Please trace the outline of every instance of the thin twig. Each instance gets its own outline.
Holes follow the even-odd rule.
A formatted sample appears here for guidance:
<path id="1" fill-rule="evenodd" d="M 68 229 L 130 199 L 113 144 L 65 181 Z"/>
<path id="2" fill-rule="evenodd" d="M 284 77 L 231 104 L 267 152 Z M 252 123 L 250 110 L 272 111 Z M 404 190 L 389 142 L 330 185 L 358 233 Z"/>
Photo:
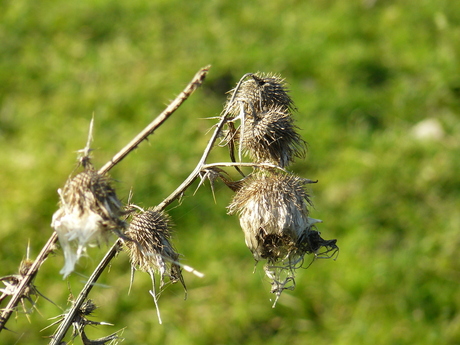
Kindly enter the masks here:
<path id="1" fill-rule="evenodd" d="M 206 66 L 199 71 L 197 73 L 186 87 L 170 104 L 163 112 L 140 133 L 127 145 L 121 150 L 106 164 L 99 170 L 99 174 L 105 174 L 117 164 L 160 126 L 168 117 L 172 115 L 185 100 L 201 85 L 209 70 L 210 66 Z M 51 236 L 34 262 L 29 269 L 27 273 L 17 287 L 8 304 L 3 310 L 0 319 L 0 332 L 4 329 L 7 322 L 24 294 L 25 290 L 36 275 L 41 265 L 52 251 L 58 238 L 56 232 L 53 232 Z M 115 249 L 109 251 L 106 257 L 113 258 L 108 255 L 113 255 L 117 254 Z M 75 311 L 82 305 L 77 305 L 78 298 L 74 306 L 78 306 Z M 117 241 L 113 248 L 117 245 Z"/>
<path id="2" fill-rule="evenodd" d="M 99 170 L 99 174 L 103 174 L 110 170 L 113 166 L 117 164 L 133 150 L 144 140 L 151 134 L 178 109 L 181 104 L 202 84 L 206 75 L 210 67 L 209 65 L 200 70 L 182 92 L 178 95 L 174 101 L 170 103 L 166 109 L 150 124 L 141 132 L 128 144 L 113 157 L 112 160 L 107 163 Z"/>

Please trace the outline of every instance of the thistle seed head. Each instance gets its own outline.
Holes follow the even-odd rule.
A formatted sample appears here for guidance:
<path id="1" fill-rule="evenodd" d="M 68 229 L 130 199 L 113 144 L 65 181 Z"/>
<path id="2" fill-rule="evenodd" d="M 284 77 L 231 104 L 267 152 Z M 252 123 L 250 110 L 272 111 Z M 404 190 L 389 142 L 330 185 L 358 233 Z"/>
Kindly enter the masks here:
<path id="1" fill-rule="evenodd" d="M 267 162 L 279 165 L 284 168 L 294 161 L 294 157 L 303 158 L 305 155 L 305 150 L 306 144 L 297 132 L 290 115 L 283 107 L 279 106 L 270 108 L 254 117 L 249 117 L 245 120 L 241 130 L 243 137 L 242 143 L 243 149 L 256 163 Z"/>
<path id="2" fill-rule="evenodd" d="M 240 104 L 243 104 L 246 115 L 255 116 L 255 114 L 263 111 L 268 108 L 279 107 L 288 112 L 295 109 L 294 103 L 288 93 L 287 87 L 284 79 L 277 75 L 260 73 L 251 74 L 251 78 L 243 82 L 240 86 L 232 103 L 231 100 L 231 95 L 226 105 L 225 108 L 232 116 L 237 117 L 241 111 Z M 234 94 L 235 88 L 229 92 L 230 95 Z"/>
<path id="3" fill-rule="evenodd" d="M 106 239 L 111 230 L 123 229 L 126 225 L 119 217 L 123 215 L 122 206 L 116 195 L 115 191 L 110 183 L 110 179 L 106 175 L 101 175 L 90 166 L 87 166 L 87 169 L 66 182 L 63 190 L 59 190 L 60 200 L 60 207 L 53 216 L 51 225 L 58 234 L 59 240 L 65 256 L 65 265 L 60 273 L 67 277 L 74 269 L 75 264 L 78 260 L 86 251 L 86 246 L 90 243 L 95 242 L 99 243 L 100 239 Z"/>
<path id="4" fill-rule="evenodd" d="M 237 192 L 228 208 L 230 214 L 239 214 L 240 224 L 245 235 L 246 244 L 253 254 L 256 260 L 266 259 L 273 262 L 284 258 L 295 249 L 298 238 L 309 225 L 308 208 L 311 202 L 305 188 L 306 180 L 294 175 L 271 171 L 261 171 L 246 180 L 243 186 Z"/>
<path id="5" fill-rule="evenodd" d="M 170 242 L 171 238 L 171 220 L 167 214 L 153 210 L 148 210 L 134 216 L 126 233 L 130 240 L 124 242 L 130 257 L 131 264 L 133 268 L 138 268 L 143 271 L 151 273 L 155 271 L 160 273 L 161 279 L 161 287 L 165 282 L 165 277 L 168 277 L 173 283 L 179 280 L 183 282 L 180 266 L 178 264 L 179 255 L 174 249 Z"/>
<path id="6" fill-rule="evenodd" d="M 264 270 L 272 285 L 271 293 L 276 294 L 275 305 L 282 292 L 287 289 L 295 289 L 295 271 L 304 265 L 304 255 L 309 254 L 314 254 L 316 258 L 333 258 L 338 251 L 336 240 L 326 240 L 322 239 L 319 232 L 315 230 L 315 224 L 323 221 L 309 217 L 308 207 L 312 204 L 305 189 L 305 184 L 316 182 L 311 180 L 303 179 L 294 175 L 271 170 L 261 170 L 242 180 L 242 186 L 237 190 L 233 200 L 228 208 L 229 214 L 238 214 L 245 237 L 246 244 L 253 254 L 256 261 L 267 260 Z"/>

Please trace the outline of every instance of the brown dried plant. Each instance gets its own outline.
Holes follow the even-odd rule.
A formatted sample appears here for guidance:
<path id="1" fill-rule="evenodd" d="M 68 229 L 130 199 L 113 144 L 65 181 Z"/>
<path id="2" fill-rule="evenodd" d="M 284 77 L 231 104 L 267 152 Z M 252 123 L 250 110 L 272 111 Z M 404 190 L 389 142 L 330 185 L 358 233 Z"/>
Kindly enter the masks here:
<path id="1" fill-rule="evenodd" d="M 26 258 L 21 261 L 18 274 L 8 275 L 9 276 L 0 277 L 0 282 L 4 283 L 4 288 L 0 289 L 1 294 L 0 299 L 0 303 L 6 298 L 15 294 L 21 282 L 27 274 L 28 271 L 33 262 L 29 257 L 29 253 Z M 39 296 L 43 297 L 46 300 L 53 304 L 55 303 L 42 294 L 35 285 L 33 280 L 32 280 L 23 291 L 20 297 L 20 301 L 24 314 L 29 318 L 28 314 L 32 313 L 32 308 L 37 310 L 36 302 Z M 30 303 L 31 308 L 27 308 L 25 301 Z M 29 247 L 27 251 L 29 252 Z"/>
<path id="2" fill-rule="evenodd" d="M 190 267 L 179 263 L 179 256 L 171 242 L 171 220 L 163 210 L 182 195 L 197 178 L 201 179 L 199 187 L 206 179 L 210 179 L 213 195 L 215 182 L 220 179 L 236 193 L 228 208 L 229 214 L 238 214 L 246 243 L 256 261 L 266 261 L 264 269 L 272 284 L 272 291 L 276 296 L 275 305 L 283 290 L 295 288 L 295 270 L 303 266 L 305 256 L 312 254 L 314 259 L 334 257 L 338 250 L 335 240 L 324 240 L 316 229 L 316 224 L 322 221 L 308 217 L 312 203 L 306 188 L 307 184 L 318 182 L 302 178 L 285 170 L 295 159 L 305 157 L 306 144 L 299 134 L 293 118 L 294 103 L 289 95 L 284 79 L 274 74 L 246 73 L 232 90 L 206 147 L 194 170 L 173 192 L 155 207 L 135 213 L 133 205 L 124 208 L 117 196 L 107 173 L 156 129 L 183 103 L 204 80 L 209 67 L 200 70 L 179 96 L 150 124 L 98 171 L 91 164 L 89 157 L 92 128 L 80 162 L 84 171 L 69 179 L 60 192 L 60 207 L 53 216 L 52 225 L 55 231 L 37 258 L 15 284 L 14 292 L 4 289 L 2 298 L 12 295 L 10 302 L 1 315 L 0 326 L 1 332 L 18 302 L 35 292 L 32 280 L 39 268 L 53 248 L 58 236 L 67 262 L 61 272 L 65 278 L 73 271 L 78 260 L 84 254 L 87 244 L 101 241 L 114 231 L 119 237 L 95 269 L 68 311 L 60 316 L 58 328 L 52 336 L 50 344 L 60 344 L 69 328 L 73 327 L 73 338 L 80 334 L 84 344 L 102 344 L 116 340 L 116 334 L 90 341 L 83 330 L 87 324 L 106 324 L 87 320 L 87 316 L 96 308 L 88 296 L 95 283 L 117 253 L 125 249 L 130 257 L 133 275 L 135 270 L 145 271 L 151 276 L 153 288 L 150 292 L 153 297 L 160 323 L 161 319 L 158 307 L 158 295 L 156 291 L 155 274 L 160 276 L 160 293 L 168 279 L 172 283 L 179 281 L 185 286 L 181 270 L 204 276 Z M 230 162 L 207 164 L 207 159 L 219 137 L 230 150 Z M 233 182 L 225 168 L 234 167 L 244 178 Z M 253 171 L 246 175 L 241 169 L 250 167 Z M 242 162 L 242 153 L 249 157 L 250 162 Z M 239 161 L 235 159 L 234 149 L 238 147 Z"/>
<path id="3" fill-rule="evenodd" d="M 255 117 L 257 113 L 263 112 L 267 109 L 280 106 L 283 111 L 290 111 L 295 109 L 294 103 L 288 93 L 287 86 L 284 79 L 275 74 L 255 73 L 256 74 L 248 73 L 242 79 L 247 79 L 228 92 L 229 98 L 225 106 L 225 111 L 235 118 L 241 115 L 242 110 L 247 115 Z"/>
<path id="4" fill-rule="evenodd" d="M 305 189 L 306 184 L 314 182 L 294 175 L 271 170 L 260 170 L 249 177 L 237 191 L 228 209 L 230 214 L 238 214 L 241 227 L 245 235 L 246 244 L 253 254 L 256 261 L 266 260 L 265 271 L 271 282 L 273 287 L 271 291 L 277 295 L 277 300 L 284 289 L 292 289 L 295 283 L 295 270 L 302 267 L 305 254 L 316 254 L 326 243 L 320 241 L 321 237 L 312 237 L 313 233 L 320 235 L 314 228 L 315 224 L 323 221 L 309 217 L 309 209 L 311 201 Z"/>
<path id="5" fill-rule="evenodd" d="M 253 254 L 257 262 L 265 258 L 271 262 L 275 262 L 288 256 L 296 250 L 295 245 L 305 230 L 311 226 L 315 221 L 308 217 L 308 206 L 312 204 L 305 188 L 305 184 L 311 181 L 292 175 L 270 170 L 262 170 L 253 174 L 236 193 L 228 208 L 230 214 L 239 214 L 240 223 L 245 235 L 246 244 Z"/>
<path id="6" fill-rule="evenodd" d="M 277 165 L 278 169 L 262 168 L 237 183 L 226 181 L 226 177 L 220 171 L 218 175 L 236 193 L 228 209 L 230 214 L 238 214 L 245 237 L 246 244 L 253 254 L 256 261 L 266 260 L 265 271 L 272 283 L 272 292 L 277 295 L 274 306 L 282 291 L 295 288 L 295 270 L 303 265 L 305 255 L 313 254 L 317 257 L 332 257 L 338 250 L 335 240 L 326 241 L 321 238 L 319 232 L 315 230 L 315 224 L 323 221 L 309 217 L 309 207 L 313 206 L 305 188 L 306 183 L 318 182 L 301 178 L 283 169 L 290 165 L 297 158 L 303 158 L 306 150 L 306 143 L 298 133 L 292 115 L 294 104 L 288 93 L 284 79 L 274 75 L 258 74 L 246 74 L 232 91 L 233 95 L 226 103 L 223 114 L 230 113 L 231 117 L 222 142 L 229 146 L 231 159 L 235 162 L 233 150 L 239 146 L 239 161 L 244 152 L 256 163 L 269 163 Z M 236 120 L 240 121 L 239 128 L 234 125 Z"/>
<path id="7" fill-rule="evenodd" d="M 241 131 L 240 135 L 242 135 L 241 144 L 243 149 L 251 158 L 255 163 L 268 162 L 277 164 L 281 167 L 285 167 L 294 161 L 295 158 L 303 158 L 305 154 L 305 143 L 301 138 L 297 131 L 292 116 L 279 105 L 274 107 L 268 108 L 265 111 L 258 113 L 253 117 L 248 117 L 244 123 L 244 127 Z"/>
<path id="8" fill-rule="evenodd" d="M 91 184 L 92 178 L 99 179 L 104 179 L 107 172 L 121 161 L 170 117 L 179 107 L 203 82 L 210 66 L 208 66 L 198 71 L 191 81 L 184 89 L 166 108 L 163 112 L 159 115 L 143 130 L 98 171 L 96 175 L 86 176 L 80 176 L 74 181 L 70 180 L 64 189 L 63 202 L 71 211 L 67 213 L 86 216 L 95 220 L 90 227 L 94 231 L 94 224 L 110 229 L 117 230 L 112 225 L 116 222 L 123 229 L 122 221 L 117 220 L 110 222 L 118 216 L 119 205 L 112 197 L 111 189 L 102 188 L 102 198 L 100 193 L 101 191 L 100 184 Z M 55 230 L 37 257 L 23 275 L 19 277 L 14 289 L 9 289 L 4 297 L 10 297 L 7 306 L 1 310 L 0 321 L 0 332 L 4 329 L 10 317 L 20 301 L 27 295 L 33 285 L 33 280 L 42 264 L 53 250 L 58 239 L 58 234 Z M 62 340 L 72 323 L 74 318 L 83 304 L 98 278 L 119 250 L 119 239 L 109 250 L 101 262 L 96 268 L 78 296 L 73 305 L 60 324 L 52 339 L 50 344 L 61 344 Z M 83 156 L 80 162 L 86 170 L 89 162 L 90 143 L 92 135 L 92 122 L 88 142 L 83 152 Z M 66 223 L 66 210 L 61 209 L 55 217 L 53 224 L 58 228 Z M 74 256 L 78 256 L 78 249 L 80 245 L 80 254 L 84 252 L 84 242 L 86 238 L 79 235 L 68 235 L 72 239 L 83 239 L 78 245 Z M 67 189 L 80 190 L 84 193 L 68 193 Z M 89 195 L 93 202 L 86 203 L 85 195 Z M 169 202 L 175 200 L 181 192 L 171 197 Z M 68 270 L 64 269 L 63 273 L 68 275 Z M 186 266 L 186 270 L 193 271 L 190 267 Z M 72 232 L 63 230 L 63 234 Z M 119 235 L 122 233 L 118 227 Z M 93 235 L 88 235 L 91 240 Z M 88 208 L 92 212 L 87 212 Z M 78 182 L 81 178 L 82 182 Z M 193 182 L 194 178 L 189 183 Z"/>

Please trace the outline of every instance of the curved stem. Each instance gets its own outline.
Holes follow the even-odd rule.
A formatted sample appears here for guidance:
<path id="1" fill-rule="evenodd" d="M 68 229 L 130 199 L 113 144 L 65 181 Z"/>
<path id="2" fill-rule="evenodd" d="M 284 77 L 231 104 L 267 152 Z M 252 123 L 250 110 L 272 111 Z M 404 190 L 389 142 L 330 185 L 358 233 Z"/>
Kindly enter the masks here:
<path id="1" fill-rule="evenodd" d="M 203 154 L 200 160 L 195 168 L 189 176 L 184 180 L 180 186 L 159 204 L 154 208 L 158 211 L 162 211 L 171 203 L 176 199 L 180 197 L 183 193 L 194 181 L 197 177 L 201 171 L 212 148 L 216 140 L 226 121 L 226 116 L 222 116 L 222 117 L 215 130 L 205 149 Z"/>
<path id="2" fill-rule="evenodd" d="M 210 67 L 209 65 L 200 70 L 182 92 L 169 104 L 167 108 L 129 143 L 122 149 L 108 162 L 99 170 L 99 174 L 104 174 L 107 172 L 117 164 L 124 158 L 171 116 L 188 97 L 201 85 L 204 80 L 206 75 Z"/>
<path id="3" fill-rule="evenodd" d="M 166 198 L 158 205 L 154 208 L 158 211 L 163 211 L 168 205 L 181 196 L 184 192 L 194 181 L 202 170 L 207 158 L 209 155 L 223 127 L 226 123 L 228 119 L 228 114 L 231 107 L 226 107 L 225 111 L 221 116 L 219 123 L 217 125 L 212 137 L 209 141 L 200 160 L 195 168 L 179 187 Z M 233 103 L 236 97 L 236 95 L 241 85 L 245 78 L 254 74 L 248 73 L 241 77 L 237 85 L 234 90 L 231 98 L 229 104 Z"/>

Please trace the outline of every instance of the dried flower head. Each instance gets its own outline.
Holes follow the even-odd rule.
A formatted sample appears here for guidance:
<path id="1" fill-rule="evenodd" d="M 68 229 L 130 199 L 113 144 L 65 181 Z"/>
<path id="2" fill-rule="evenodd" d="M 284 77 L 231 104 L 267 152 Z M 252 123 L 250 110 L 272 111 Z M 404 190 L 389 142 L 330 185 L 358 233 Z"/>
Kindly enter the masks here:
<path id="1" fill-rule="evenodd" d="M 283 167 L 288 165 L 297 157 L 303 157 L 305 153 L 305 143 L 297 132 L 291 116 L 295 108 L 292 100 L 288 94 L 284 80 L 277 75 L 256 73 L 246 75 L 234 89 L 230 91 L 231 95 L 224 108 L 224 114 L 229 114 L 228 130 L 223 132 L 223 143 L 229 146 L 232 156 L 234 147 L 239 146 L 239 157 L 240 161 L 243 151 L 250 155 L 257 163 L 266 162 L 277 164 Z M 237 129 L 233 123 L 238 119 L 242 123 Z"/>
<path id="2" fill-rule="evenodd" d="M 180 266 L 178 262 L 179 256 L 174 249 L 170 242 L 171 238 L 171 220 L 167 214 L 150 209 L 134 216 L 126 233 L 130 240 L 124 241 L 129 254 L 132 268 L 141 270 L 149 273 L 152 279 L 153 289 L 151 293 L 154 298 L 155 303 L 157 306 L 157 297 L 155 291 L 155 272 L 159 272 L 160 276 L 160 289 L 164 286 L 166 276 L 173 283 L 180 281 L 186 289 L 182 275 Z M 158 316 L 161 324 L 161 319 L 158 311 Z"/>
<path id="3" fill-rule="evenodd" d="M 60 273 L 66 277 L 74 270 L 75 264 L 81 256 L 85 253 L 87 245 L 94 242 L 98 243 L 107 237 L 111 230 L 118 232 L 125 227 L 125 223 L 119 219 L 123 214 L 121 203 L 118 199 L 108 177 L 100 174 L 87 164 L 85 171 L 68 180 L 62 190 L 58 190 L 60 197 L 60 208 L 54 213 L 51 225 L 57 233 L 65 258 L 65 264 Z"/>
<path id="4" fill-rule="evenodd" d="M 161 283 L 164 284 L 166 276 L 174 282 L 181 280 L 182 276 L 180 272 L 180 268 L 177 264 L 179 257 L 170 242 L 171 238 L 171 221 L 168 215 L 162 212 L 158 212 L 151 209 L 134 216 L 126 233 L 130 240 L 125 242 L 130 257 L 131 265 L 145 272 L 158 271 L 161 275 Z"/>
<path id="5" fill-rule="evenodd" d="M 304 186 L 310 181 L 294 175 L 271 171 L 264 171 L 254 174 L 251 178 L 246 180 L 242 188 L 238 190 L 228 208 L 230 214 L 239 214 L 240 223 L 245 235 L 246 244 L 253 254 L 256 260 L 266 259 L 273 262 L 283 259 L 294 250 L 299 237 L 310 224 L 307 207 L 311 202 Z"/>
<path id="6" fill-rule="evenodd" d="M 292 175 L 268 170 L 259 172 L 244 180 L 243 185 L 236 193 L 232 202 L 228 208 L 230 214 L 238 213 L 245 238 L 246 244 L 253 254 L 256 261 L 267 260 L 264 270 L 271 281 L 272 287 L 271 292 L 277 295 L 275 304 L 282 292 L 287 289 L 295 289 L 295 270 L 303 266 L 305 254 L 315 254 L 315 258 L 321 258 L 332 257 L 338 250 L 335 240 L 324 241 L 315 229 L 315 224 L 322 221 L 308 217 L 309 213 L 308 206 L 312 205 L 305 188 L 305 184 L 315 182 Z"/>
<path id="7" fill-rule="evenodd" d="M 249 154 L 256 163 L 267 162 L 276 164 L 282 167 L 287 166 L 294 161 L 294 157 L 301 158 L 305 156 L 305 143 L 297 132 L 292 118 L 288 112 L 280 106 L 269 108 L 253 117 L 248 117 L 243 123 L 241 133 L 243 137 L 241 142 L 243 150 Z"/>
<path id="8" fill-rule="evenodd" d="M 236 96 L 232 99 L 230 96 L 225 108 L 233 117 L 238 117 L 242 110 L 247 115 L 253 116 L 256 113 L 264 111 L 269 108 L 277 108 L 281 107 L 284 111 L 288 111 L 295 109 L 294 103 L 288 93 L 287 87 L 284 79 L 277 75 L 271 74 L 258 73 L 254 74 L 250 74 L 250 78 L 244 81 L 237 90 L 233 89 L 229 93 L 231 96 L 236 90 Z"/>

